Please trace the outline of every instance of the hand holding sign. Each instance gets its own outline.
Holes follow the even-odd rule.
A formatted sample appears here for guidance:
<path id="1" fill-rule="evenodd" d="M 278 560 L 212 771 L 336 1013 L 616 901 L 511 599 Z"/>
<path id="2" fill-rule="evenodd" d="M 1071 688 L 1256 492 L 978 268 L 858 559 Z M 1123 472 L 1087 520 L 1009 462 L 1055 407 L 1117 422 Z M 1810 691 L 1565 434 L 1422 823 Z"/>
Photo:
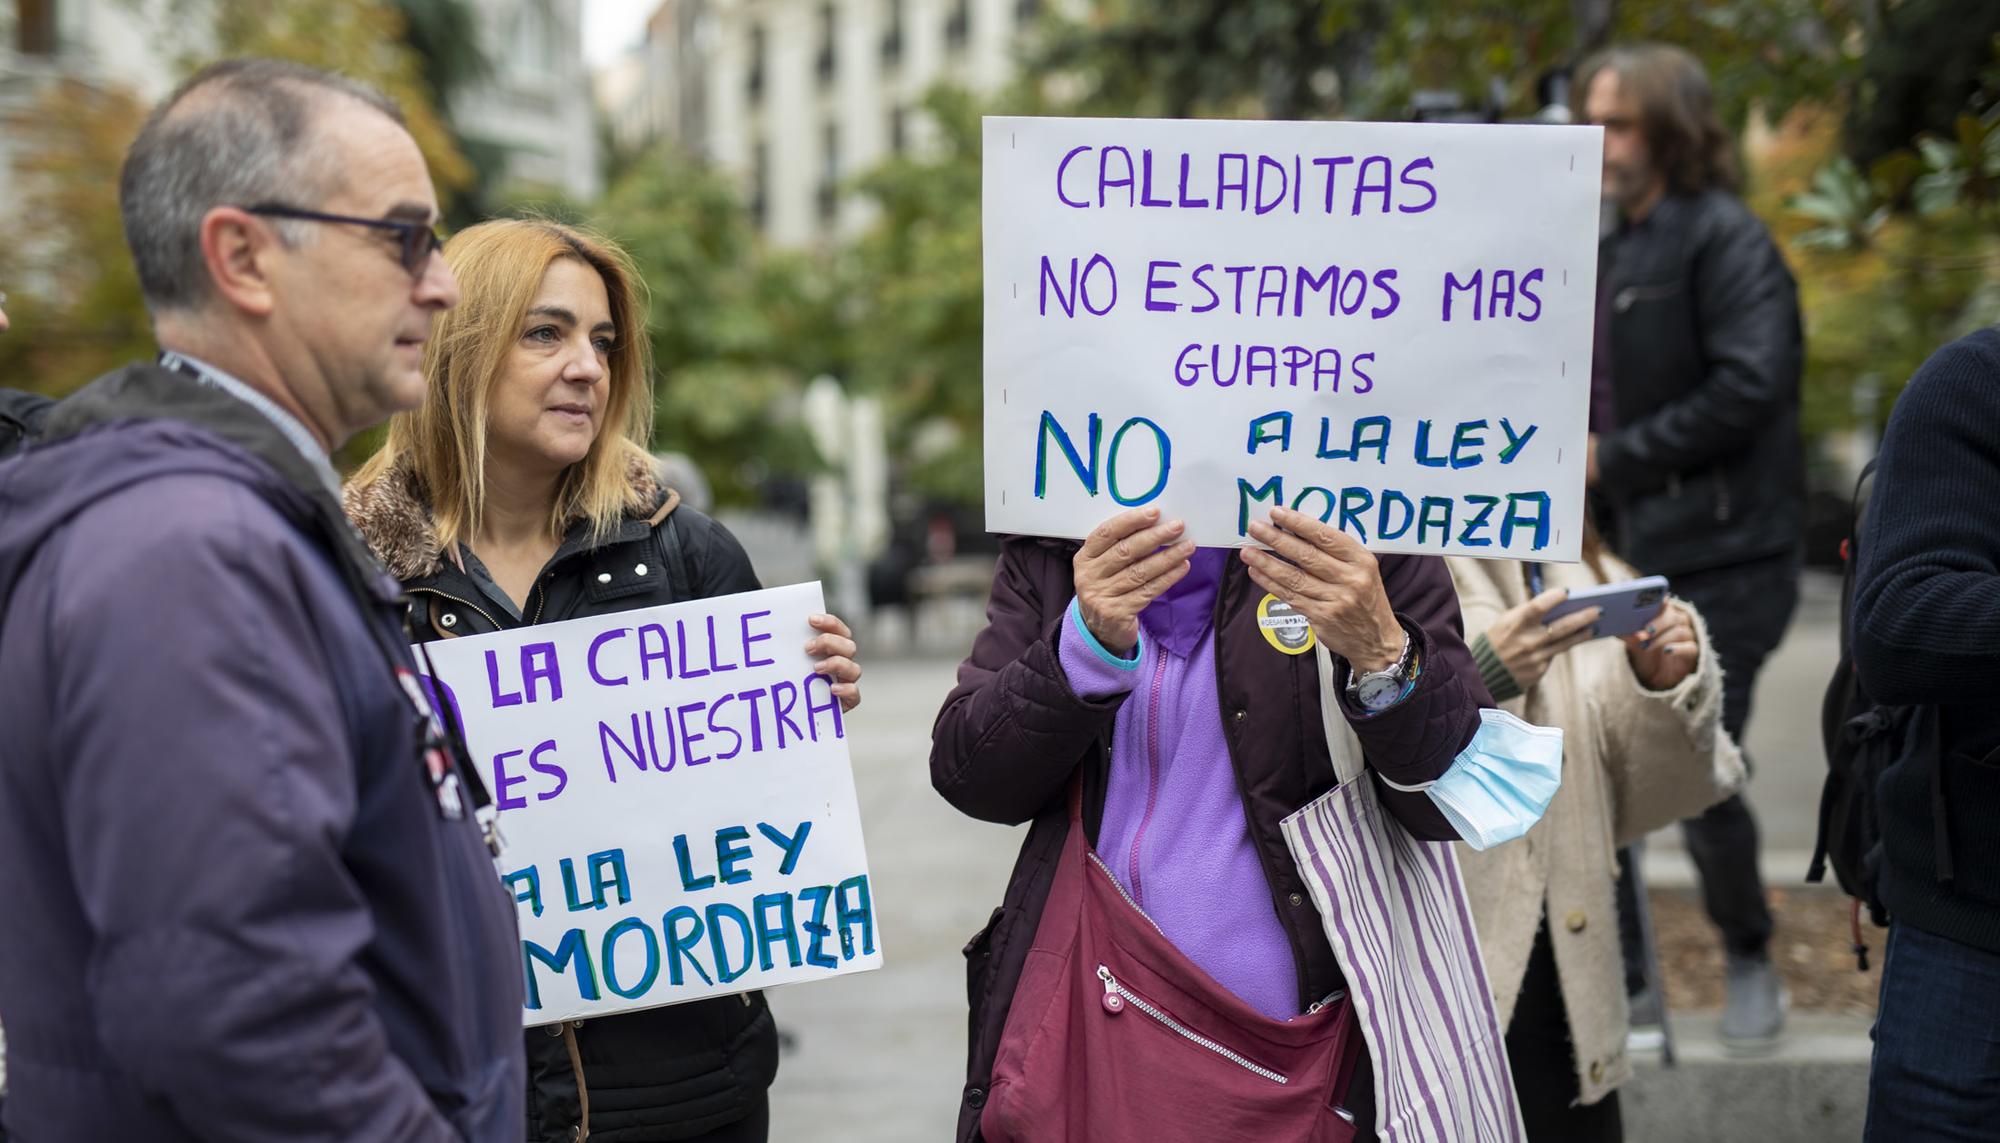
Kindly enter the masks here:
<path id="1" fill-rule="evenodd" d="M 812 615 L 808 624 L 822 633 L 807 642 L 804 650 L 815 658 L 814 673 L 829 678 L 833 683 L 832 692 L 840 701 L 843 711 L 853 711 L 861 702 L 858 684 L 862 672 L 857 660 L 858 648 L 848 624 L 830 613 Z"/>
<path id="2" fill-rule="evenodd" d="M 1248 544 L 1248 523 L 1276 505 L 1327 522 L 1376 551 L 1573 561 L 1580 547 L 1602 144 L 1600 128 L 1561 126 L 1015 118 L 984 121 L 983 209 L 986 514 L 990 531 L 1080 538 L 1112 511 L 1153 506 L 1200 546 Z"/>
<path id="3" fill-rule="evenodd" d="M 842 715 L 859 700 L 855 642 L 845 622 L 827 613 L 817 583 L 538 625 L 431 644 L 433 691 L 461 720 L 468 750 L 495 801 L 509 845 L 499 872 L 519 911 L 526 994 L 524 1021 L 530 1025 L 597 1016 L 875 968 L 882 962 Z"/>
<path id="4" fill-rule="evenodd" d="M 1270 522 L 1256 521 L 1249 524 L 1250 537 L 1273 548 L 1272 552 L 1246 547 L 1241 553 L 1252 580 L 1306 617 L 1324 646 L 1359 671 L 1384 671 L 1398 660 L 1406 637 L 1390 606 L 1375 556 L 1338 529 L 1302 513 L 1273 508 Z"/>
<path id="5" fill-rule="evenodd" d="M 1180 520 L 1160 521 L 1158 508 L 1131 509 L 1108 518 L 1090 533 L 1074 558 L 1074 580 L 1079 609 L 1087 629 L 1107 649 L 1123 657 L 1136 645 L 1139 630 L 1138 615 L 1151 602 L 1188 573 L 1195 544 L 1180 538 L 1185 528 Z"/>

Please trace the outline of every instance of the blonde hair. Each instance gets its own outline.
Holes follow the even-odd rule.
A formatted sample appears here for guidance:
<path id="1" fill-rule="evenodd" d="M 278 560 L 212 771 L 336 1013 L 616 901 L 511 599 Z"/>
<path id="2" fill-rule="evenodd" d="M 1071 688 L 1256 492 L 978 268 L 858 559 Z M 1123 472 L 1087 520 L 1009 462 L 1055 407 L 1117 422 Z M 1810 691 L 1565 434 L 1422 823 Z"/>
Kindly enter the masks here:
<path id="1" fill-rule="evenodd" d="M 491 394 L 548 267 L 561 258 L 574 259 L 597 271 L 605 286 L 617 335 L 608 359 L 609 391 L 603 424 L 587 455 L 562 473 L 549 525 L 558 536 L 577 518 L 589 519 L 596 539 L 611 533 L 623 515 L 647 511 L 629 477 L 634 464 L 651 464 L 646 446 L 652 430 L 653 400 L 644 285 L 628 254 L 606 237 L 578 227 L 542 219 L 501 219 L 478 224 L 453 236 L 442 252 L 460 287 L 460 304 L 437 317 L 422 360 L 428 388 L 422 406 L 391 418 L 385 443 L 354 476 L 356 486 L 368 486 L 400 468 L 408 471 L 429 504 L 439 549 L 449 553 L 478 530 L 484 508 L 488 410 Z"/>

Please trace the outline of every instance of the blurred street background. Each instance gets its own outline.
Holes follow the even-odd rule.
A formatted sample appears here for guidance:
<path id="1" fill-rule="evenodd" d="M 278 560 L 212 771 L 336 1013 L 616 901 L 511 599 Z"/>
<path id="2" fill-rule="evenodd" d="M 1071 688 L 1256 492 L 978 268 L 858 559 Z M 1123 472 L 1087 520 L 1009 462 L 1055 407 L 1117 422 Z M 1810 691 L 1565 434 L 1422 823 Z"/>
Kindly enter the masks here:
<path id="1" fill-rule="evenodd" d="M 1836 647 L 1837 553 L 1850 488 L 1901 385 L 1932 348 L 2000 317 L 2000 2 L 1991 0 L 490 0 L 0 0 L 0 282 L 15 329 L 0 341 L 0 385 L 60 395 L 153 347 L 116 212 L 117 167 L 148 106 L 203 62 L 238 53 L 285 56 L 375 81 L 405 106 L 455 226 L 523 210 L 596 225 L 631 250 L 651 291 L 651 337 L 660 375 L 656 438 L 678 486 L 745 540 L 767 585 L 818 577 L 863 634 L 868 674 L 852 741 L 889 966 L 879 973 L 773 996 L 789 1046 L 775 1094 L 775 1139 L 899 1141 L 946 1139 L 963 1076 L 965 1003 L 960 946 L 998 901 L 1019 835 L 959 817 L 928 789 L 929 726 L 978 622 L 996 548 L 982 515 L 979 117 L 982 113 L 1563 122 L 1570 66 L 1605 43 L 1654 38 L 1687 47 L 1708 66 L 1749 173 L 1747 199 L 1778 236 L 1800 285 L 1808 352 L 1803 409 L 1813 491 L 1804 600 L 1789 637 L 1762 677 L 1750 743 L 1769 883 L 1780 897 L 1778 952 L 1796 1003 L 1791 1047 L 1755 1068 L 1724 1066 L 1711 1047 L 1719 952 L 1687 894 L 1693 878 L 1674 834 L 1657 837 L 1647 859 L 1683 1042 L 1683 1068 L 1643 1071 L 1625 1111 L 1631 1139 L 1857 1139 L 1872 978 L 1854 973 L 1843 899 L 1801 886 L 1823 772 L 1816 711 Z M 347 464 L 374 449 L 371 436 L 349 445 Z"/>

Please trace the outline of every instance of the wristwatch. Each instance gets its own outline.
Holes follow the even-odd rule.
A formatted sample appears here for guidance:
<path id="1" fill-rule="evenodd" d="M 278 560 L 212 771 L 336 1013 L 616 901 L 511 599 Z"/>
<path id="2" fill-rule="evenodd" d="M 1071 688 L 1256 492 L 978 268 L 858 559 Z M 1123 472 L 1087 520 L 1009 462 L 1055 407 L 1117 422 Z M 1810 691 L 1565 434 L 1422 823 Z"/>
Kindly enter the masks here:
<path id="1" fill-rule="evenodd" d="M 1370 672 L 1355 672 L 1350 666 L 1350 680 L 1345 689 L 1349 698 L 1363 710 L 1371 714 L 1386 710 L 1402 697 L 1411 679 L 1411 667 L 1414 644 L 1406 630 L 1404 645 L 1395 662 L 1387 669 Z"/>

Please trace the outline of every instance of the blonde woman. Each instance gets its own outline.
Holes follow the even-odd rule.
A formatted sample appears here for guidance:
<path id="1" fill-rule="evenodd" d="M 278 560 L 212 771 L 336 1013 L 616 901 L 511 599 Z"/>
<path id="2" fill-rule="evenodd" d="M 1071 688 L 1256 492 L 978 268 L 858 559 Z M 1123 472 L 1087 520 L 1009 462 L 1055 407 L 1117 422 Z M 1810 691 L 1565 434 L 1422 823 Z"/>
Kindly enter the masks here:
<path id="1" fill-rule="evenodd" d="M 1563 783 L 1542 820 L 1521 839 L 1480 852 L 1459 845 L 1459 856 L 1508 1048 L 1529 1137 L 1535 1143 L 1616 1143 L 1623 1135 L 1615 1088 L 1632 1074 L 1625 1055 L 1628 1016 L 1615 896 L 1618 846 L 1715 805 L 1743 783 L 1742 757 L 1721 726 L 1722 676 L 1701 617 L 1684 601 L 1672 600 L 1646 631 L 1621 639 L 1593 637 L 1594 607 L 1545 625 L 1544 617 L 1574 589 L 1634 578 L 1635 572 L 1602 550 L 1593 533 L 1586 536 L 1583 563 L 1564 565 L 1448 558 L 1474 659 L 1498 705 L 1534 724 L 1562 728 L 1565 746 Z"/>
<path id="2" fill-rule="evenodd" d="M 438 318 L 424 356 L 429 389 L 422 408 L 392 419 L 385 446 L 358 473 L 346 492 L 348 511 L 375 552 L 410 592 L 413 636 L 428 641 L 758 589 L 759 583 L 741 546 L 723 527 L 659 486 L 647 447 L 653 413 L 643 287 L 625 253 L 599 235 L 546 221 L 501 220 L 471 227 L 448 242 L 443 251 L 462 292 L 460 305 Z M 777 1037 L 762 995 L 756 993 L 528 1030 L 529 1090 L 527 1138 L 535 1143 L 588 1137 L 723 1141 L 762 1140 L 769 1134 L 767 1090 L 777 1067 Z M 846 626 L 834 616 L 818 616 L 800 633 L 846 709 L 859 703 L 857 649 Z"/>

